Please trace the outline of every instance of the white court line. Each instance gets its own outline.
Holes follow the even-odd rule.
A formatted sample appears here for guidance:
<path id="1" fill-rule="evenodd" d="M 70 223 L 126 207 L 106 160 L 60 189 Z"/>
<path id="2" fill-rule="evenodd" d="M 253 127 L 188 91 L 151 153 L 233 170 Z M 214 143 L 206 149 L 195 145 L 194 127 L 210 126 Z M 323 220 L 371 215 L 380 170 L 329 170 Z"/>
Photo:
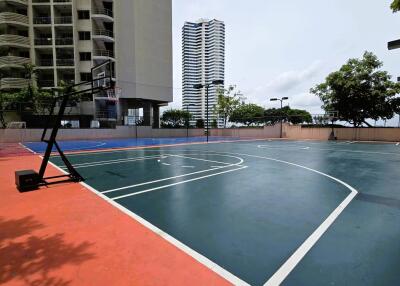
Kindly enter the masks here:
<path id="1" fill-rule="evenodd" d="M 164 161 L 162 164 L 167 166 L 171 166 L 172 165 L 168 163 L 164 163 Z"/>
<path id="2" fill-rule="evenodd" d="M 169 154 L 169 156 L 183 158 L 195 160 L 209 162 L 213 163 L 217 163 L 225 165 L 230 165 L 233 163 L 229 163 L 217 161 L 205 159 L 191 157 L 180 155 Z M 193 155 L 198 155 L 196 154 L 190 154 Z M 242 160 L 241 164 L 243 162 Z"/>
<path id="3" fill-rule="evenodd" d="M 354 198 L 358 194 L 357 190 L 345 182 L 337 178 L 311 168 L 301 165 L 277 159 L 249 154 L 238 153 L 220 152 L 222 153 L 264 159 L 297 167 L 322 175 L 342 185 L 351 191 L 350 193 L 330 215 L 325 220 L 302 244 L 289 258 L 269 279 L 264 285 L 267 286 L 271 286 L 280 285 L 283 281 L 316 243 Z M 219 153 L 217 152 L 211 152 L 212 153 Z"/>
<path id="4" fill-rule="evenodd" d="M 250 285 L 233 274 L 229 272 L 214 262 L 184 244 L 170 235 L 128 209 L 124 207 L 116 202 L 110 199 L 89 185 L 81 181 L 80 184 L 107 202 L 138 222 L 185 253 L 212 271 L 228 281 L 234 285 L 250 286 Z M 50 161 L 49 162 L 50 164 L 61 172 L 67 174 L 66 172 Z"/>
<path id="5" fill-rule="evenodd" d="M 241 140 L 225 141 L 207 142 L 209 143 L 203 142 L 177 143 L 173 144 L 155 145 L 146 146 L 146 145 L 137 146 L 123 147 L 119 147 L 113 148 L 116 149 L 120 148 L 124 150 L 115 150 L 114 151 L 112 147 L 107 150 L 93 151 L 83 151 L 78 153 L 66 154 L 68 157 L 75 156 L 92 155 L 112 153 L 123 152 L 129 152 L 136 151 L 143 152 L 144 150 L 155 151 L 161 150 L 162 148 L 175 147 L 184 147 L 196 145 L 218 144 L 235 143 L 248 142 L 267 141 L 267 138 L 263 139 L 251 139 Z M 51 157 L 58 157 L 61 155 L 54 155 Z M 191 151 L 189 150 L 179 150 L 182 151 Z M 175 151 L 173 150 L 166 150 L 169 151 Z"/>
<path id="6" fill-rule="evenodd" d="M 183 168 L 195 168 L 195 166 L 180 166 Z"/>
<path id="7" fill-rule="evenodd" d="M 316 148 L 314 147 L 306 150 L 311 150 L 330 151 L 344 152 L 355 153 L 376 154 L 379 155 L 400 155 L 400 153 L 392 152 L 379 152 L 371 151 L 351 150 L 344 149 L 328 148 Z M 258 145 L 257 148 L 264 149 L 275 149 L 294 150 L 304 150 L 306 149 L 298 148 L 292 148 L 278 147 L 280 146 L 274 147 L 262 147 L 268 145 Z"/>
<path id="8" fill-rule="evenodd" d="M 400 145 L 400 144 L 400 142 L 395 145 L 398 146 Z"/>
<path id="9" fill-rule="evenodd" d="M 127 186 L 113 189 L 100 192 L 104 194 L 107 193 L 118 191 L 126 189 L 134 188 L 140 186 L 151 184 L 155 183 L 169 180 L 182 177 L 203 173 L 215 170 L 226 168 L 233 166 L 238 166 L 239 164 L 235 164 L 223 166 L 217 166 L 214 168 L 198 171 L 175 176 L 146 182 Z"/>
<path id="10" fill-rule="evenodd" d="M 137 184 L 127 186 L 108 190 L 102 192 L 103 194 L 117 191 L 136 187 L 154 183 L 173 179 L 191 175 L 198 174 L 210 171 L 216 170 L 233 166 L 238 166 L 244 162 L 245 161 L 241 158 L 236 156 L 224 155 L 219 154 L 218 156 L 228 157 L 238 159 L 239 161 L 238 163 L 220 166 L 211 166 L 212 168 L 210 169 L 202 170 L 194 172 L 184 174 L 166 178 L 155 180 Z M 202 155 L 200 154 L 190 154 L 193 155 Z M 223 163 L 221 162 L 215 161 L 218 163 Z M 169 153 L 168 156 L 172 156 Z"/>
<path id="11" fill-rule="evenodd" d="M 110 160 L 111 161 L 96 162 L 92 164 L 86 163 L 83 165 L 72 165 L 77 169 L 82 168 L 86 168 L 90 167 L 108 165 L 116 164 L 127 163 L 137 161 L 149 160 L 154 159 L 158 159 L 163 157 L 159 156 L 155 156 L 153 157 L 149 156 L 147 157 L 141 157 L 128 159 Z M 62 167 L 65 169 L 66 169 L 66 167 Z"/>
<path id="12" fill-rule="evenodd" d="M 25 149 L 34 154 L 38 154 L 37 153 L 28 147 L 21 143 L 18 144 L 23 147 Z"/>
<path id="13" fill-rule="evenodd" d="M 134 193 L 123 195 L 116 197 L 110 199 L 115 200 L 138 195 L 158 190 L 177 185 L 183 184 L 189 182 L 195 181 L 222 174 L 236 171 L 247 168 L 249 166 L 242 166 L 242 167 L 234 169 L 228 170 L 207 175 L 186 180 L 179 182 L 173 183 L 166 185 L 149 189 Z"/>
<path id="14" fill-rule="evenodd" d="M 74 167 L 78 167 L 83 166 L 95 164 L 110 163 L 122 161 L 137 160 L 145 159 L 150 158 L 163 158 L 163 155 L 148 155 L 150 156 L 136 157 L 132 157 L 116 159 L 99 161 L 87 162 L 73 164 Z M 165 155 L 164 157 L 166 157 Z"/>

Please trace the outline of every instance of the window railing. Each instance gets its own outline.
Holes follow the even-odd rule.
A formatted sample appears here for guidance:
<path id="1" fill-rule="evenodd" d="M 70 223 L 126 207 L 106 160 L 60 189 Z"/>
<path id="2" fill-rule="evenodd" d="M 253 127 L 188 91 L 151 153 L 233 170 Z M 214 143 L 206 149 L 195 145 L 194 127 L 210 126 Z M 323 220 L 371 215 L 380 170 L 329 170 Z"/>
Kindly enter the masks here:
<path id="1" fill-rule="evenodd" d="M 54 17 L 54 23 L 57 24 L 72 24 L 72 16 L 62 16 L 58 17 Z"/>
<path id="2" fill-rule="evenodd" d="M 44 17 L 34 17 L 33 19 L 33 23 L 36 24 L 44 25 L 51 24 L 51 18 L 50 16 L 46 16 Z"/>
<path id="3" fill-rule="evenodd" d="M 36 45 L 41 46 L 48 45 L 52 45 L 52 38 L 37 38 L 34 40 L 35 44 Z"/>
<path id="4" fill-rule="evenodd" d="M 93 56 L 102 57 L 109 57 L 114 58 L 114 52 L 109 50 L 93 50 Z"/>
<path id="5" fill-rule="evenodd" d="M 58 59 L 56 60 L 57 66 L 74 66 L 74 59 Z"/>
<path id="6" fill-rule="evenodd" d="M 96 29 L 93 31 L 93 35 L 96 36 L 106 36 L 112 38 L 114 37 L 114 35 L 113 31 L 108 30 L 104 29 Z"/>
<path id="7" fill-rule="evenodd" d="M 71 37 L 66 37 L 64 38 L 56 38 L 55 41 L 56 45 L 73 45 L 73 38 Z"/>
<path id="8" fill-rule="evenodd" d="M 38 65 L 39 66 L 53 66 L 53 59 L 41 59 L 40 60 L 39 59 L 37 63 Z"/>
<path id="9" fill-rule="evenodd" d="M 92 14 L 94 15 L 98 14 L 99 15 L 105 15 L 110 17 L 113 18 L 113 11 L 108 9 L 102 8 L 94 8 Z"/>
<path id="10" fill-rule="evenodd" d="M 52 87 L 56 86 L 54 84 L 54 79 L 38 79 L 37 81 L 37 85 L 42 88 L 48 87 Z"/>

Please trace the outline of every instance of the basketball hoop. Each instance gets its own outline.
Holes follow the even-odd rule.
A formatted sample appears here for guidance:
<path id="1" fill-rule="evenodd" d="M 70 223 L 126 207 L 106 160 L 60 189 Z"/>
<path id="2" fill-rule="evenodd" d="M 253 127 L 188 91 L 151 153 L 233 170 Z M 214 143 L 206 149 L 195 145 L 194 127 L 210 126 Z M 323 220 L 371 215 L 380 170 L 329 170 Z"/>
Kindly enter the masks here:
<path id="1" fill-rule="evenodd" d="M 107 95 L 109 100 L 118 101 L 121 94 L 122 93 L 122 89 L 118 87 L 113 87 L 115 88 L 107 89 Z"/>

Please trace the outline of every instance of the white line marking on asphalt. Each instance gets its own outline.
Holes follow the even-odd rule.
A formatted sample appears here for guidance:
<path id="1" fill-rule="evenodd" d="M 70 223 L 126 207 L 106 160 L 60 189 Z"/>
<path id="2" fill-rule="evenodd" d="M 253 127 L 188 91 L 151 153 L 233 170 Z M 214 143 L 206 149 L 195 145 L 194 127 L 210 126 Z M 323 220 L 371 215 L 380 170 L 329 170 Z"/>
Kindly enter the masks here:
<path id="1" fill-rule="evenodd" d="M 242 166 L 242 167 L 234 169 L 224 171 L 215 173 L 208 175 L 203 176 L 194 178 L 192 179 L 186 180 L 179 182 L 173 183 L 158 187 L 153 188 L 146 190 L 141 191 L 134 193 L 123 195 L 116 197 L 110 199 L 115 200 L 138 195 L 158 190 L 177 185 L 183 184 L 189 182 L 195 181 L 222 174 L 241 170 L 247 168 L 247 166 Z"/>

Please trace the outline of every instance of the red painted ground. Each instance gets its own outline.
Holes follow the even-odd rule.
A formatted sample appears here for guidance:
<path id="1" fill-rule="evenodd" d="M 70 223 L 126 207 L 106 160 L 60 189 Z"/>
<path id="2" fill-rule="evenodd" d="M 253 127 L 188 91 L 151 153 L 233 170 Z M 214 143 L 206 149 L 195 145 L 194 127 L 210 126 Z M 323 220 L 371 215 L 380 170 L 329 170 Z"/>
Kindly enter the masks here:
<path id="1" fill-rule="evenodd" d="M 39 157 L 33 156 L 0 157 L 0 285 L 35 285 L 39 286 L 100 285 L 228 285 L 226 281 L 175 247 L 78 184 L 67 184 L 22 194 L 17 191 L 14 184 L 14 171 L 22 169 L 38 169 L 41 161 Z M 50 166 L 50 174 L 58 174 L 58 171 Z"/>

